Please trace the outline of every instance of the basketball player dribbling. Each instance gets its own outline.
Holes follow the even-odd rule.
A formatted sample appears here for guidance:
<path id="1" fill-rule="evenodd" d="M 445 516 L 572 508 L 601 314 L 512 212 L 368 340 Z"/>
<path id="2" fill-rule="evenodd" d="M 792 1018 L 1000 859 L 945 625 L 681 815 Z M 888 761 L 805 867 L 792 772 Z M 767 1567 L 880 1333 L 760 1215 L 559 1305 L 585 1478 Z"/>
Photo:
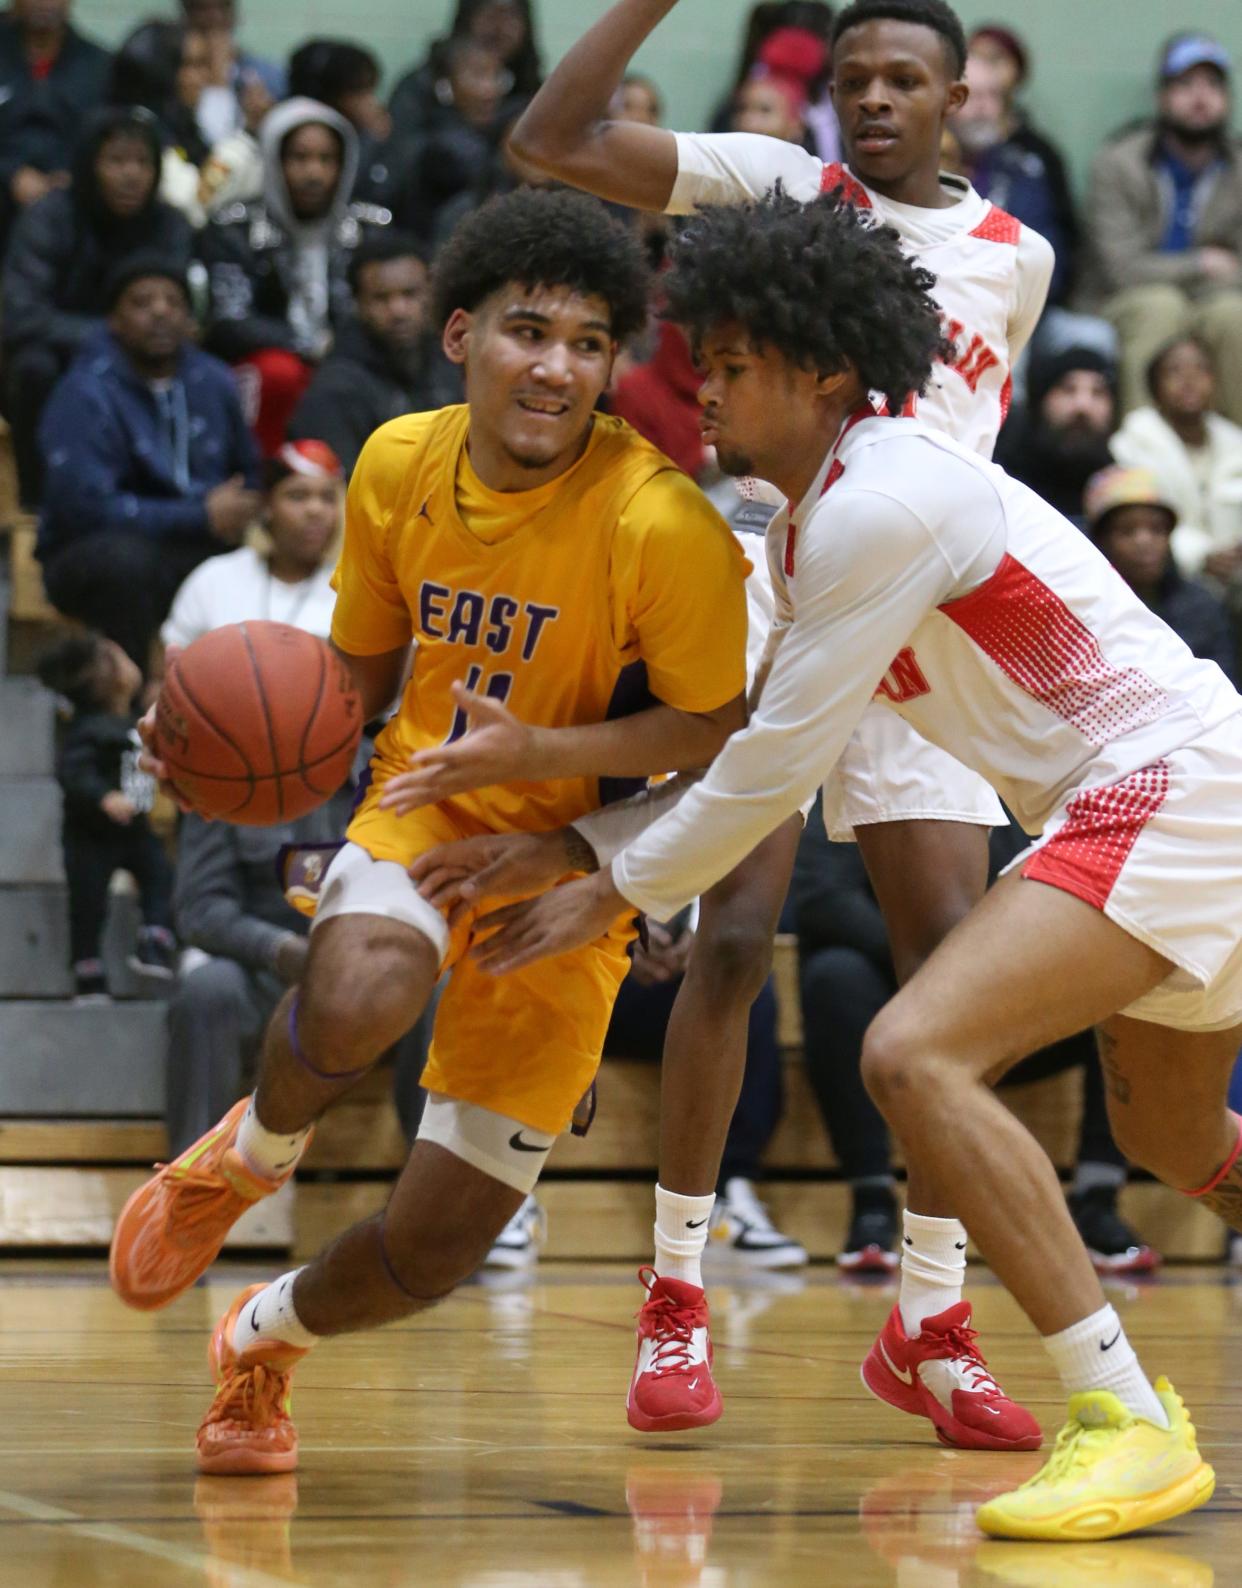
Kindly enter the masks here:
<path id="1" fill-rule="evenodd" d="M 735 203 L 764 195 L 778 182 L 798 200 L 832 189 L 898 232 L 907 251 L 937 274 L 936 296 L 951 345 L 917 406 L 920 418 L 989 457 L 1008 405 L 1011 369 L 1043 309 L 1054 257 L 1048 243 L 938 168 L 944 117 L 965 102 L 965 40 L 957 16 L 940 0 L 861 0 L 838 15 L 834 28 L 834 99 L 848 164 L 828 167 L 800 147 L 765 136 L 680 134 L 607 118 L 607 107 L 634 53 L 677 0 L 619 0 L 556 67 L 513 133 L 517 154 L 560 180 L 635 207 L 686 214 L 702 203 Z M 638 1357 L 627 1406 L 634 1426 L 690 1427 L 718 1416 L 700 1264 L 724 1142 L 744 1069 L 747 1011 L 770 970 L 773 938 L 801 828 L 797 815 L 772 834 L 704 899 L 699 929 L 665 1045 L 654 1267 L 660 1279 L 640 1317 Z M 832 837 L 857 839 L 885 917 L 898 976 L 904 981 L 987 886 L 987 828 L 1005 821 L 994 793 L 975 775 L 878 705 L 864 715 L 824 799 Z M 1035 1449 L 1041 1437 L 1036 1419 L 1002 1392 L 973 1343 L 970 1305 L 962 1299 L 967 1236 L 953 1209 L 934 1194 L 904 1142 L 909 1175 L 899 1297 L 869 1362 L 868 1385 L 893 1406 L 930 1419 L 942 1440 L 962 1447 Z M 880 688 L 898 697 L 912 682 L 898 665 Z"/>
<path id="2" fill-rule="evenodd" d="M 1092 1025 L 1100 1028 L 1112 1128 L 1127 1156 L 1236 1226 L 1242 1225 L 1242 1122 L 1226 1102 L 1242 1031 L 1242 695 L 1147 609 L 1080 532 L 1032 492 L 939 431 L 876 411 L 870 394 L 883 393 L 892 412 L 929 380 L 941 330 L 930 275 L 902 256 L 896 237 L 828 198 L 806 205 L 778 194 L 747 206 L 704 210 L 677 243 L 666 287 L 670 311 L 688 330 L 704 367 L 705 430 L 727 471 L 769 478 L 789 499 L 767 532 L 781 637 L 755 713 L 704 776 L 605 869 L 484 917 L 480 963 L 504 974 L 593 939 L 624 902 L 664 918 L 708 887 L 801 805 L 841 754 L 894 655 L 905 650 L 921 684 L 885 706 L 988 779 L 1036 840 L 876 1018 L 864 1043 L 863 1074 L 877 1102 L 939 1194 L 958 1207 L 980 1251 L 1039 1331 L 1069 1396 L 1068 1418 L 1045 1465 L 1028 1483 L 981 1506 L 979 1526 L 1000 1537 L 1063 1540 L 1114 1537 L 1202 1506 L 1214 1488 L 1184 1404 L 1166 1379 L 1148 1380 L 1095 1274 L 1048 1158 L 987 1084 L 1029 1053 Z"/>
<path id="3" fill-rule="evenodd" d="M 199 1469 L 234 1474 L 292 1470 L 298 1437 L 289 1415 L 290 1372 L 318 1338 L 386 1324 L 433 1304 L 471 1274 L 538 1178 L 551 1147 L 593 1081 L 616 990 L 628 969 L 629 909 L 597 943 L 527 977 L 496 983 L 469 958 L 470 921 L 452 926 L 420 897 L 406 869 L 423 849 L 471 834 L 559 827 L 626 787 L 608 780 L 706 764 L 745 716 L 746 562 L 728 529 L 690 480 L 619 420 L 594 414 L 620 342 L 646 324 L 649 279 L 639 244 L 594 198 L 526 189 L 493 202 L 466 220 L 440 254 L 434 287 L 447 355 L 465 369 L 467 404 L 391 421 L 370 438 L 351 480 L 332 632 L 370 719 L 392 700 L 417 642 L 399 710 L 379 737 L 359 806 L 321 886 L 304 979 L 280 1004 L 266 1033 L 257 1092 L 130 1198 L 115 1231 L 110 1274 L 121 1298 L 144 1310 L 167 1305 L 208 1268 L 240 1213 L 289 1179 L 319 1115 L 412 1026 L 447 969 L 424 1083 L 429 1096 L 417 1139 L 384 1213 L 352 1228 L 307 1267 L 239 1294 L 216 1326 L 209 1348 L 218 1390 L 197 1435 Z M 542 736 L 538 777 L 399 813 L 384 792 L 417 751 L 441 744 L 504 699 Z"/>

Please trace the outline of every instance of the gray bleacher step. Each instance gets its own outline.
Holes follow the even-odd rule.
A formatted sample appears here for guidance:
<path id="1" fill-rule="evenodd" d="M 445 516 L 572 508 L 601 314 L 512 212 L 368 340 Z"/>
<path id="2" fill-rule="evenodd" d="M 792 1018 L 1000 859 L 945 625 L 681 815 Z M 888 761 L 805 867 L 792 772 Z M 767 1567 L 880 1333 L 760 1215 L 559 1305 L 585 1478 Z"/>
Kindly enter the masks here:
<path id="1" fill-rule="evenodd" d="M 49 778 L 54 772 L 54 697 L 33 678 L 6 678 L 0 684 L 0 778 Z"/>
<path id="2" fill-rule="evenodd" d="M 74 989 L 69 968 L 67 901 L 63 885 L 48 883 L 0 888 L 0 998 L 55 998 L 69 996 Z"/>
<path id="3" fill-rule="evenodd" d="M 0 1115 L 62 1115 L 68 1117 L 112 1117 L 161 1115 L 165 1108 L 165 1009 L 160 1003 L 83 1004 L 37 1000 L 0 1001 Z"/>
<path id="4" fill-rule="evenodd" d="M 7 573 L 7 540 L 0 536 L 0 558 L 6 566 L 0 570 L 0 677 L 4 677 L 8 670 L 8 623 L 11 600 L 11 588 Z"/>
<path id="5" fill-rule="evenodd" d="M 0 778 L 0 885 L 62 882 L 64 877 L 60 836 L 61 794 L 58 786 L 52 778 L 6 778 Z"/>

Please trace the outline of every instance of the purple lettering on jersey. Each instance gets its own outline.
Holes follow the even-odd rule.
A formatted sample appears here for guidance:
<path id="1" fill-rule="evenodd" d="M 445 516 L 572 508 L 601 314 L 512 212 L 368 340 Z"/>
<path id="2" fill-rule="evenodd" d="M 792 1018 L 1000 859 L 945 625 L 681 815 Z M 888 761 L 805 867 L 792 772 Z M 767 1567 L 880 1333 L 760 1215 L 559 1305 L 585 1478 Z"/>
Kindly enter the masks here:
<path id="1" fill-rule="evenodd" d="M 480 593 L 463 589 L 457 593 L 450 620 L 447 638 L 450 644 L 461 643 L 474 647 L 479 643 L 480 631 L 485 608 L 485 597 Z"/>
<path id="2" fill-rule="evenodd" d="M 436 627 L 433 620 L 442 620 L 445 616 L 445 606 L 452 593 L 451 588 L 424 581 L 420 588 L 419 597 L 419 615 L 421 629 L 426 636 L 433 639 L 444 639 L 444 630 Z"/>
<path id="3" fill-rule="evenodd" d="M 883 696 L 895 704 L 901 704 L 931 693 L 931 686 L 922 671 L 912 647 L 905 647 L 894 659 L 876 691 L 876 696 Z"/>
<path id="4" fill-rule="evenodd" d="M 498 595 L 492 599 L 488 615 L 488 626 L 485 636 L 485 644 L 495 655 L 502 655 L 507 650 L 512 638 L 512 620 L 517 617 L 520 610 L 520 604 L 508 596 Z"/>
<path id="5" fill-rule="evenodd" d="M 524 608 L 528 621 L 528 625 L 522 652 L 523 660 L 529 662 L 533 657 L 546 623 L 553 621 L 559 616 L 559 608 L 527 602 Z"/>

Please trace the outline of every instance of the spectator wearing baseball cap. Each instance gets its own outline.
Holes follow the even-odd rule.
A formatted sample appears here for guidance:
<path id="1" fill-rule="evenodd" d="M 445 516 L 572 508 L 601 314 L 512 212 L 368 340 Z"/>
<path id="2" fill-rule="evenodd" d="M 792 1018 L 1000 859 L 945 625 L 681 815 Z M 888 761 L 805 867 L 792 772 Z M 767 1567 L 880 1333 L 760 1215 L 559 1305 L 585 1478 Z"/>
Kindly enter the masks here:
<path id="1" fill-rule="evenodd" d="M 1187 644 L 1197 657 L 1216 662 L 1232 683 L 1237 678 L 1237 652 L 1225 605 L 1207 587 L 1181 574 L 1172 555 L 1171 542 L 1178 515 L 1154 473 L 1146 469 L 1117 466 L 1099 472 L 1088 482 L 1085 498 L 1087 529 L 1094 542 L 1139 598 Z"/>
<path id="2" fill-rule="evenodd" d="M 1156 117 L 1149 125 L 1118 135 L 1100 151 L 1093 164 L 1088 207 L 1089 267 L 1083 282 L 1083 306 L 1097 308 L 1117 327 L 1122 344 L 1122 407 L 1128 411 L 1145 401 L 1145 370 L 1158 347 L 1175 337 L 1196 331 L 1211 348 L 1220 374 L 1219 405 L 1229 419 L 1242 423 L 1242 141 L 1230 130 L 1232 61 L 1225 47 L 1205 32 L 1185 32 L 1172 37 L 1161 50 L 1157 66 Z"/>
<path id="3" fill-rule="evenodd" d="M 335 597 L 330 580 L 341 529 L 345 471 L 333 448 L 319 439 L 287 441 L 273 458 L 264 462 L 262 501 L 258 523 L 261 534 L 234 550 L 198 565 L 180 586 L 160 633 L 164 645 L 187 646 L 204 633 L 230 623 L 259 620 L 281 622 L 329 638 Z"/>

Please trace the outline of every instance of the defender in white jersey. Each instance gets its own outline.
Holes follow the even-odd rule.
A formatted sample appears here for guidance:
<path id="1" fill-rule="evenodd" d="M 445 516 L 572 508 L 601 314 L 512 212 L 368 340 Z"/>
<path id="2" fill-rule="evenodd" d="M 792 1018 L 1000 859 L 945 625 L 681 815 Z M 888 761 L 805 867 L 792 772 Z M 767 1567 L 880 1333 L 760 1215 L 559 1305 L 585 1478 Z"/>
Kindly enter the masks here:
<path id="1" fill-rule="evenodd" d="M 633 206 L 688 214 L 701 202 L 743 203 L 780 183 L 804 201 L 832 189 L 900 232 L 905 249 L 935 271 L 947 342 L 918 410 L 971 447 L 989 455 L 1007 405 L 1011 369 L 1042 311 L 1053 262 L 1049 244 L 937 167 L 945 117 L 966 100 L 962 25 L 943 0 L 861 0 L 838 15 L 834 29 L 834 97 L 847 165 L 829 167 L 792 145 L 759 136 L 702 137 L 607 120 L 607 106 L 636 49 L 676 0 L 620 0 L 557 67 L 513 133 L 517 154 L 562 180 Z M 659 1276 L 700 1284 L 699 1256 L 723 1141 L 742 1072 L 746 1010 L 769 970 L 772 936 L 788 883 L 799 825 L 793 820 L 710 897 L 665 1047 L 655 1266 Z M 905 979 L 985 891 L 987 866 L 986 829 L 1004 819 L 995 795 L 978 776 L 888 711 L 865 712 L 824 798 L 831 833 L 856 837 L 885 917 L 898 978 Z M 954 1363 L 951 1388 L 933 1417 L 941 1438 L 955 1444 L 1007 1449 L 1035 1447 L 1041 1435 L 1033 1416 L 1004 1396 L 973 1349 L 955 1355 L 965 1335 L 931 1331 L 931 1323 L 961 1305 L 966 1235 L 949 1208 L 910 1174 L 898 1309 L 909 1334 Z M 669 1368 L 650 1389 L 682 1428 L 700 1420 L 689 1385 L 710 1385 L 710 1365 L 682 1356 L 675 1315 L 664 1305 L 651 1318 L 668 1324 Z M 930 1416 L 929 1408 L 894 1389 L 890 1401 Z M 631 1389 L 631 1409 L 644 1390 L 640 1375 Z"/>
<path id="2" fill-rule="evenodd" d="M 829 774 L 882 676 L 902 680 L 885 703 L 1000 789 L 1027 829 L 1043 834 L 878 1017 L 867 1036 L 863 1072 L 877 1101 L 930 1182 L 959 1208 L 980 1250 L 1039 1330 L 1070 1395 L 1069 1418 L 1050 1461 L 1031 1481 L 981 1508 L 980 1527 L 1002 1537 L 1064 1540 L 1113 1537 L 1201 1506 L 1214 1488 L 1184 1405 L 1166 1379 L 1150 1384 L 1103 1294 L 1047 1157 L 987 1085 L 1026 1054 L 1089 1026 L 1100 1027 L 1112 1125 L 1128 1157 L 1242 1226 L 1242 1121 L 1227 1108 L 1228 1083 L 1242 1036 L 1242 699 L 1215 664 L 1200 660 L 1139 601 L 1084 537 L 1023 485 L 917 421 L 876 415 L 867 393 L 926 376 L 927 279 L 847 209 L 777 197 L 749 208 L 708 211 L 679 246 L 667 290 L 671 311 L 690 326 L 707 372 L 702 397 L 722 454 L 745 455 L 795 503 L 768 530 L 781 637 L 756 713 L 697 784 L 604 871 L 493 917 L 502 927 L 484 954 L 498 972 L 591 938 L 626 905 L 666 916 L 728 869 Z M 879 1385 L 900 1342 L 885 1332 L 863 1369 L 869 1387 Z M 813 304 L 820 318 L 809 341 L 789 329 Z"/>

